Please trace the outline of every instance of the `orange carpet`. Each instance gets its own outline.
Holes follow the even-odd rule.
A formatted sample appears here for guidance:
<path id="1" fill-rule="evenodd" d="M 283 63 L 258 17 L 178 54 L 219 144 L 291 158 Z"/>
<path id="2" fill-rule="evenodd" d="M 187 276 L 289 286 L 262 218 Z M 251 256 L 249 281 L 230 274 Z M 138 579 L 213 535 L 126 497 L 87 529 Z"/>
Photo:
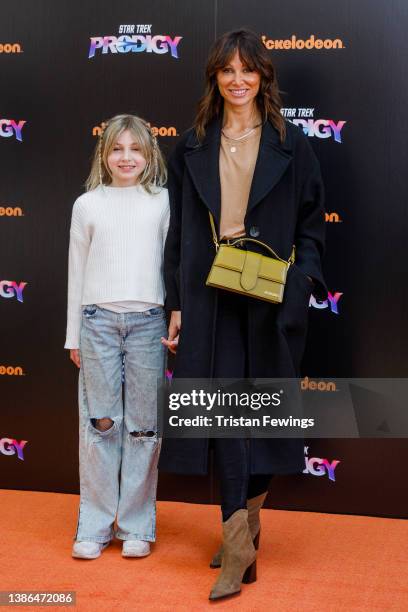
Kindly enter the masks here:
<path id="1" fill-rule="evenodd" d="M 0 491 L 1 516 L 0 590 L 77 591 L 77 606 L 65 610 L 124 612 L 151 610 L 175 611 L 230 610 L 292 612 L 408 611 L 408 522 L 400 520 L 283 511 L 263 510 L 261 550 L 258 556 L 258 581 L 251 585 L 243 585 L 241 596 L 211 604 L 206 598 L 218 572 L 208 567 L 209 558 L 218 545 L 220 533 L 220 516 L 218 507 L 160 501 L 158 505 L 158 540 L 151 555 L 143 559 L 122 559 L 118 541 L 109 547 L 99 559 L 91 561 L 76 560 L 70 557 L 72 537 L 76 522 L 78 497 L 73 495 L 16 491 Z M 63 608 L 18 606 L 20 610 L 46 610 Z"/>

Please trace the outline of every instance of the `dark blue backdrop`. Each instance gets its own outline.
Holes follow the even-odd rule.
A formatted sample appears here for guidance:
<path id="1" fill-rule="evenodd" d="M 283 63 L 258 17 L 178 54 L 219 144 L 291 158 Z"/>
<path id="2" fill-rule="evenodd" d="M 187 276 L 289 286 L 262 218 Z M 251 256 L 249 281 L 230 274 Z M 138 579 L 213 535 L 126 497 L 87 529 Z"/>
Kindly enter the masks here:
<path id="1" fill-rule="evenodd" d="M 245 25 L 262 35 L 276 63 L 287 118 L 303 125 L 320 160 L 327 191 L 327 255 L 325 265 L 330 300 L 311 304 L 309 341 L 303 371 L 313 380 L 338 376 L 381 377 L 405 376 L 407 371 L 407 290 L 404 282 L 407 224 L 405 113 L 408 106 L 406 80 L 408 7 L 405 1 L 362 0 L 328 4 L 325 0 L 267 0 L 210 2 L 163 0 L 69 2 L 4 0 L 0 25 L 0 63 L 2 90 L 0 113 L 0 144 L 2 175 L 0 186 L 0 358 L 1 404 L 0 441 L 0 485 L 5 488 L 77 492 L 77 373 L 64 350 L 68 234 L 72 202 L 82 190 L 95 140 L 94 130 L 102 120 L 120 112 L 138 113 L 159 129 L 161 147 L 168 153 L 184 130 L 190 126 L 203 84 L 203 69 L 210 44 L 219 33 Z M 406 496 L 400 484 L 402 467 L 408 460 L 406 440 L 312 440 L 305 453 L 307 474 L 274 479 L 268 503 L 275 507 L 392 516 L 407 516 Z M 98 39 L 93 57 L 89 57 L 91 37 L 120 36 L 120 25 L 150 25 L 151 35 L 170 36 L 178 56 L 152 51 L 126 52 L 111 39 L 105 54 Z M 161 498 L 206 501 L 218 499 L 213 471 L 205 478 L 161 477 L 159 491 Z M 324 462 L 339 461 L 332 480 Z M 143 27 L 134 35 L 147 36 Z M 175 48 L 175 36 L 182 37 Z"/>

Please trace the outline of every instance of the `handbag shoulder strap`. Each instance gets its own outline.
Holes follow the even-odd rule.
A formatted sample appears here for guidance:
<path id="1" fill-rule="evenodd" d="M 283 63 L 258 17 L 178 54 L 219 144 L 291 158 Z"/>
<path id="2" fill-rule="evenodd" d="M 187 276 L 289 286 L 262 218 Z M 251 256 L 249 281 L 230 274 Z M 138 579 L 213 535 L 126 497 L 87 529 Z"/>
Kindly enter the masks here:
<path id="1" fill-rule="evenodd" d="M 213 216 L 210 211 L 208 211 L 209 213 L 210 222 L 211 226 L 213 242 L 215 246 L 217 251 L 218 251 L 219 247 L 219 243 L 216 231 L 214 220 Z"/>
<path id="2" fill-rule="evenodd" d="M 237 243 L 242 242 L 250 242 L 255 243 L 264 247 L 270 252 L 279 260 L 286 263 L 290 264 L 294 263 L 295 259 L 295 245 L 292 246 L 292 251 L 288 261 L 284 260 L 278 256 L 274 250 L 269 246 L 262 242 L 251 238 L 238 238 L 232 242 L 231 241 L 231 246 L 233 246 Z M 217 252 L 220 246 L 218 239 L 213 216 L 209 210 L 209 215 L 212 233 L 213 242 Z"/>

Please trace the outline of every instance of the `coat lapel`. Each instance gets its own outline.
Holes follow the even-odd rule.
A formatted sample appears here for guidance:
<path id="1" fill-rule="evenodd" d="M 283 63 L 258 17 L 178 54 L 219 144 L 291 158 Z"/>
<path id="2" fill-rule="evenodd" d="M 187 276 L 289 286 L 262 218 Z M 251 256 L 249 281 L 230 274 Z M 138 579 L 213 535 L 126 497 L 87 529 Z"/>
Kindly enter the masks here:
<path id="1" fill-rule="evenodd" d="M 219 226 L 221 205 L 221 196 L 219 166 L 219 153 L 221 134 L 221 117 L 211 122 L 206 131 L 206 136 L 200 145 L 193 131 L 186 143 L 185 161 L 198 194 L 214 217 L 216 221 L 216 225 Z"/>
<path id="2" fill-rule="evenodd" d="M 200 197 L 214 217 L 217 225 L 219 227 L 221 209 L 221 196 L 219 166 L 219 154 L 221 134 L 221 117 L 212 121 L 207 128 L 205 138 L 200 145 L 193 131 L 186 143 L 185 161 L 196 189 Z M 263 126 L 259 150 L 248 202 L 247 214 L 270 192 L 284 174 L 292 159 L 290 146 L 287 139 L 283 145 L 280 142 L 278 133 L 268 120 Z"/>
<path id="3" fill-rule="evenodd" d="M 257 160 L 248 201 L 247 214 L 267 195 L 280 180 L 292 160 L 291 151 L 287 138 L 283 145 L 280 141 L 278 133 L 268 120 L 263 126 L 261 138 Z"/>

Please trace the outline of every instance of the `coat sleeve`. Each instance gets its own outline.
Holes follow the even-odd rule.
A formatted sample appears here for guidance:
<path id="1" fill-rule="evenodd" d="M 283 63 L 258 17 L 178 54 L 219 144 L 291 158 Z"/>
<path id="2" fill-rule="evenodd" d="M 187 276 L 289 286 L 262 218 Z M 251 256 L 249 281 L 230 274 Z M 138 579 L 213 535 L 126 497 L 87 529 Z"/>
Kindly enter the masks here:
<path id="1" fill-rule="evenodd" d="M 177 310 L 181 310 L 180 287 L 180 262 L 181 240 L 182 212 L 182 187 L 184 171 L 184 139 L 178 143 L 169 160 L 168 175 L 168 183 L 170 210 L 170 221 L 164 251 L 164 275 L 166 294 L 165 308 L 170 311 Z"/>
<path id="2" fill-rule="evenodd" d="M 312 278 L 315 284 L 312 294 L 321 299 L 327 299 L 327 289 L 322 270 L 322 259 L 324 251 L 325 231 L 324 188 L 320 170 L 320 165 L 306 137 L 301 139 L 302 176 L 301 179 L 300 198 L 295 238 L 296 254 L 296 264 L 304 273 Z"/>

